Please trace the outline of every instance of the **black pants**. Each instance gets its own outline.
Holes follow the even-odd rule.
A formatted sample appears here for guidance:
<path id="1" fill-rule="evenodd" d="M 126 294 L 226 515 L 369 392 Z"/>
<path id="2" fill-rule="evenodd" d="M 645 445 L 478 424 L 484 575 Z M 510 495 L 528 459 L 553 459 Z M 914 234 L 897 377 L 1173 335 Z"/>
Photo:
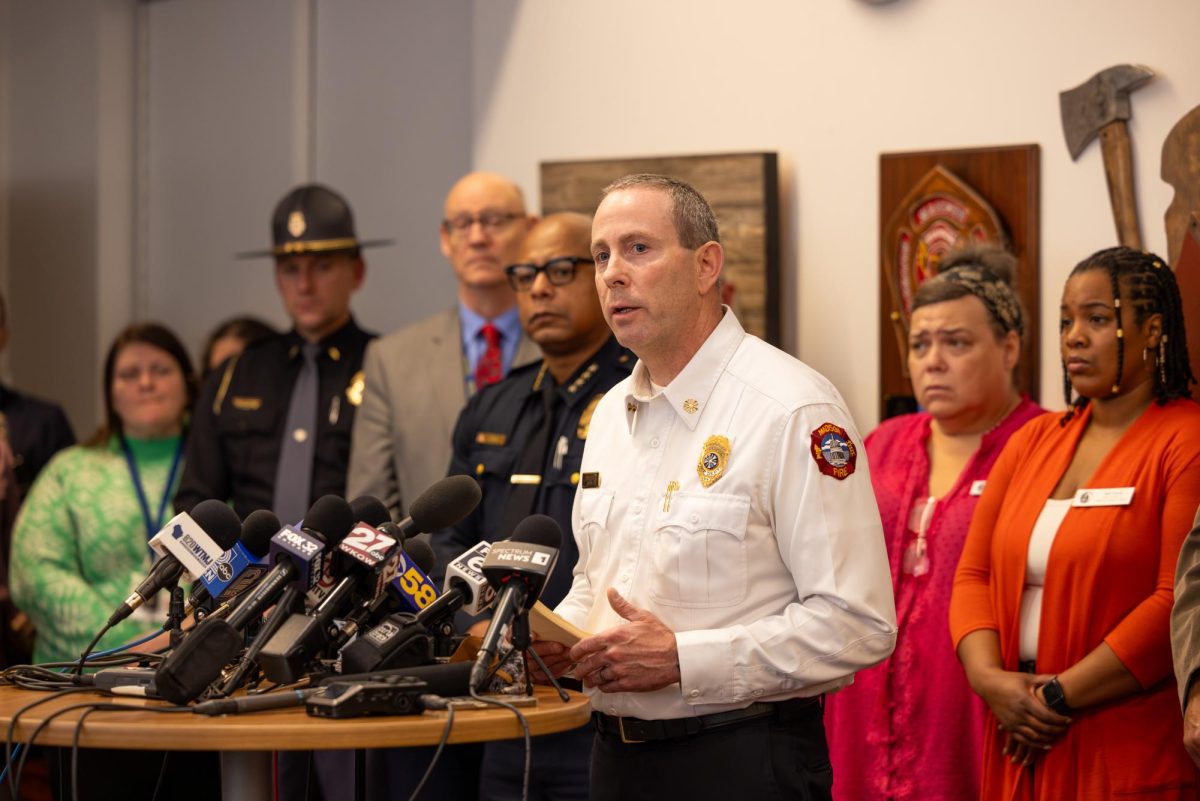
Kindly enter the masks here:
<path id="1" fill-rule="evenodd" d="M 588 726 L 577 729 L 532 738 L 532 745 L 529 800 L 534 801 L 588 801 L 589 775 L 593 735 Z M 480 801 L 521 801 L 524 780 L 524 739 L 489 742 L 485 744 L 479 797 Z"/>
<path id="2" fill-rule="evenodd" d="M 355 752 L 348 750 L 313 752 L 279 752 L 280 801 L 352 801 L 355 797 Z M 367 801 L 407 801 L 431 762 L 437 748 L 430 746 L 389 749 L 371 749 L 366 752 L 366 776 L 357 779 L 364 782 Z M 419 797 L 419 801 L 478 801 L 479 777 L 483 750 L 480 743 L 450 745 L 446 747 Z"/>
<path id="3" fill-rule="evenodd" d="M 670 801 L 675 798 L 684 801 L 728 801 L 739 798 L 826 801 L 831 798 L 832 774 L 823 724 L 822 704 L 812 700 L 780 702 L 774 715 L 727 726 L 676 739 L 627 744 L 615 733 L 595 735 L 591 770 L 591 801 Z"/>

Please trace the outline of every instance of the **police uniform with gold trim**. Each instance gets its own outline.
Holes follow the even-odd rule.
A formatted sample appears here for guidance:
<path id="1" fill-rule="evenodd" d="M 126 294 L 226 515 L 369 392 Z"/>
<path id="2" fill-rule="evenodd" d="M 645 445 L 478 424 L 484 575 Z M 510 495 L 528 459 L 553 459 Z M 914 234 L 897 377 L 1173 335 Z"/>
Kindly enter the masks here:
<path id="1" fill-rule="evenodd" d="M 562 525 L 564 536 L 557 567 L 541 594 L 546 603 L 558 603 L 570 588 L 571 570 L 578 556 L 570 528 L 570 516 L 591 416 L 604 392 L 628 376 L 636 358 L 611 338 L 567 380 L 557 387 L 541 361 L 513 370 L 507 378 L 475 394 L 459 416 L 453 436 L 453 455 L 449 473 L 475 475 L 484 494 L 478 507 L 458 525 L 432 538 L 441 567 L 481 540 L 492 542 L 510 535 L 516 523 L 530 514 L 547 514 Z M 547 437 L 542 431 L 549 394 L 557 395 L 556 418 Z M 525 453 L 532 443 L 541 454 Z M 545 446 L 538 449 L 535 441 L 541 439 Z"/>
<path id="2" fill-rule="evenodd" d="M 217 369 L 203 387 L 193 413 L 181 483 L 174 502 L 177 510 L 189 510 L 200 501 L 212 498 L 231 500 L 235 511 L 243 518 L 254 510 L 272 508 L 274 483 L 291 393 L 302 366 L 301 348 L 304 341 L 294 330 L 255 344 Z M 362 367 L 365 348 L 376 335 L 363 330 L 352 320 L 319 343 L 318 370 L 319 374 L 317 430 L 308 434 L 316 437 L 310 502 L 326 494 L 344 495 L 353 418 L 362 396 Z"/>

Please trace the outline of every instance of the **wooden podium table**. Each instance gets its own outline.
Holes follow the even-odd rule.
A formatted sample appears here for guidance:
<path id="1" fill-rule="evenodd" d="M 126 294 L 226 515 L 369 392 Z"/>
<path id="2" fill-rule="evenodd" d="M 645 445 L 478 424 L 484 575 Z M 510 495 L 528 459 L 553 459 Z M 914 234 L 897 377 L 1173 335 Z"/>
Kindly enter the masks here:
<path id="1" fill-rule="evenodd" d="M 249 801 L 271 797 L 270 752 L 281 750 L 327 750 L 437 745 L 445 731 L 446 711 L 431 711 L 418 715 L 333 719 L 310 717 L 302 706 L 230 716 L 211 717 L 185 713 L 166 714 L 144 711 L 102 711 L 90 713 L 80 734 L 80 747 L 128 749 L 221 751 L 223 801 Z M 590 720 L 588 697 L 574 692 L 564 704 L 550 688 L 537 687 L 537 705 L 520 708 L 533 735 L 548 734 L 580 727 Z M 500 708 L 484 710 L 457 710 L 448 743 L 463 743 L 520 738 L 523 729 L 511 711 Z M 107 698 L 91 693 L 73 693 L 45 703 L 22 714 L 13 741 L 24 742 L 49 714 L 64 707 L 92 700 L 116 703 L 136 710 L 166 702 L 134 698 Z M 38 734 L 37 744 L 71 747 L 78 717 L 87 710 L 82 709 L 62 714 Z M 16 710 L 50 694 L 0 685 L 0 726 L 6 731 Z"/>

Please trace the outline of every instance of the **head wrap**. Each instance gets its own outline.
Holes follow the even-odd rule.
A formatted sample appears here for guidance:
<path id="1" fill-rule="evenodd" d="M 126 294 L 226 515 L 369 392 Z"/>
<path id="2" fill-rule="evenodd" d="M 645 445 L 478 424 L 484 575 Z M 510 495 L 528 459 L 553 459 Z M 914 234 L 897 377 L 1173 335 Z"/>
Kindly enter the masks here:
<path id="1" fill-rule="evenodd" d="M 1011 286 L 1005 281 L 987 268 L 970 264 L 953 267 L 936 275 L 930 282 L 944 282 L 958 286 L 979 299 L 984 305 L 990 316 L 1001 328 L 1005 334 L 1010 331 L 1016 331 L 1021 339 L 1025 334 L 1025 323 L 1019 299 Z"/>

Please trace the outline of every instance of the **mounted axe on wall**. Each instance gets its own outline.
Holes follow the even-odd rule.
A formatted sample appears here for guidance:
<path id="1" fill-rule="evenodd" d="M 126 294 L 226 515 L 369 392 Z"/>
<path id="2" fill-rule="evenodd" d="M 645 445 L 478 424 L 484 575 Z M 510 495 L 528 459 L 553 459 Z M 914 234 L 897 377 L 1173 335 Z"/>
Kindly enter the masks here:
<path id="1" fill-rule="evenodd" d="M 1167 258 L 1170 264 L 1178 270 L 1184 241 L 1189 234 L 1193 214 L 1200 214 L 1200 105 L 1190 111 L 1175 124 L 1165 139 L 1162 151 L 1161 179 L 1174 188 L 1173 199 L 1164 216 L 1168 247 Z"/>
<path id="2" fill-rule="evenodd" d="M 1131 116 L 1130 93 L 1137 90 L 1153 77 L 1153 71 L 1143 66 L 1126 64 L 1107 68 L 1077 87 L 1060 93 L 1060 104 L 1065 137 L 1072 160 L 1077 160 L 1089 143 L 1099 135 L 1101 142 L 1107 183 L 1120 245 L 1141 249 L 1142 245 L 1133 180 L 1132 151 L 1126 122 Z"/>
<path id="3" fill-rule="evenodd" d="M 1182 303 L 1189 356 L 1193 374 L 1200 377 L 1200 211 L 1189 216 L 1187 228 L 1183 233 L 1175 270 Z M 1200 387 L 1193 387 L 1192 394 L 1194 398 L 1200 398 Z"/>

